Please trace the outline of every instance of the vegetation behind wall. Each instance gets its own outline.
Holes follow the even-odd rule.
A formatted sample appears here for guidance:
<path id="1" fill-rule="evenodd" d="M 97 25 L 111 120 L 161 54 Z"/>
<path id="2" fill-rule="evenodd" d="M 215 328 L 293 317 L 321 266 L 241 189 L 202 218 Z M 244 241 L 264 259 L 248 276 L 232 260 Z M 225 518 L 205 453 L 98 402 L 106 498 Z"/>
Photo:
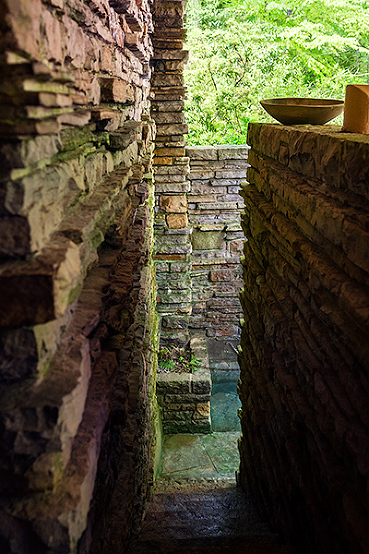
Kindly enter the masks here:
<path id="1" fill-rule="evenodd" d="M 261 99 L 279 96 L 322 97 L 344 98 L 345 85 L 351 83 L 367 83 L 369 70 L 369 15 L 368 2 L 361 0 L 282 0 L 278 2 L 270 2 L 266 0 L 190 0 L 187 8 L 188 46 L 190 58 L 185 74 L 189 90 L 187 117 L 190 129 L 189 140 L 191 144 L 245 144 L 248 121 L 271 121 L 270 117 L 263 111 L 259 103 Z"/>

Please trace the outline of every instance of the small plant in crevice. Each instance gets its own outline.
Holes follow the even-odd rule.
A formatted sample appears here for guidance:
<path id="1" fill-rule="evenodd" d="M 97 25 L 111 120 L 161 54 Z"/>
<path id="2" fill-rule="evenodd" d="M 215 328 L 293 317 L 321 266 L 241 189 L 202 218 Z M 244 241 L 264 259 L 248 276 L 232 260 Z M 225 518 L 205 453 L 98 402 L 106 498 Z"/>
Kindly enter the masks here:
<path id="1" fill-rule="evenodd" d="M 185 347 L 181 347 L 176 345 L 170 345 L 170 346 L 161 348 L 158 353 L 158 373 L 193 373 L 199 369 L 199 364 L 202 360 L 197 358 L 191 354 L 190 349 Z"/>
<path id="2" fill-rule="evenodd" d="M 196 356 L 191 356 L 189 363 L 188 361 L 188 365 L 189 367 L 191 372 L 197 371 L 199 369 L 198 365 L 202 360 L 195 357 Z"/>

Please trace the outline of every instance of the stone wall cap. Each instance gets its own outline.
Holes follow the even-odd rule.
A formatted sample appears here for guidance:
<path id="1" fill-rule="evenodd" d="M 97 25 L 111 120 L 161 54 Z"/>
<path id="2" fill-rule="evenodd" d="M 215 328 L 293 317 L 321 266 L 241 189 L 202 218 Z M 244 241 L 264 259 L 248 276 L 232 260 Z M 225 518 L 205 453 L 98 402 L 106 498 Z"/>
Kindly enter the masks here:
<path id="1" fill-rule="evenodd" d="M 246 150 L 250 149 L 250 146 L 246 144 L 239 145 L 229 144 L 224 144 L 215 146 L 218 150 L 223 150 L 227 149 L 236 150 Z"/>
<path id="2" fill-rule="evenodd" d="M 184 383 L 192 381 L 193 374 L 189 373 L 178 373 L 172 372 L 170 373 L 157 373 L 157 382 L 165 383 L 169 382 L 174 383 Z"/>
<path id="3" fill-rule="evenodd" d="M 296 132 L 304 134 L 321 135 L 325 135 L 341 141 L 358 143 L 369 144 L 369 135 L 342 131 L 342 127 L 337 125 L 303 125 L 287 126 L 276 123 L 277 124 L 267 123 L 249 123 L 249 129 L 264 128 L 269 128 L 274 130 L 277 132 Z"/>
<path id="4" fill-rule="evenodd" d="M 186 150 L 191 151 L 201 151 L 210 149 L 214 150 L 216 147 L 217 146 L 209 145 L 195 145 L 193 146 L 188 146 L 187 145 Z"/>
<path id="5" fill-rule="evenodd" d="M 235 160 L 243 160 L 243 163 L 246 167 L 246 161 L 248 157 L 248 152 L 251 146 L 246 145 L 218 145 L 218 158 L 220 161 Z"/>
<path id="6" fill-rule="evenodd" d="M 203 146 L 196 146 L 186 147 L 186 155 L 189 156 L 191 160 L 195 159 L 204 160 L 212 160 L 217 161 L 217 152 L 216 147 L 209 145 L 205 145 Z"/>

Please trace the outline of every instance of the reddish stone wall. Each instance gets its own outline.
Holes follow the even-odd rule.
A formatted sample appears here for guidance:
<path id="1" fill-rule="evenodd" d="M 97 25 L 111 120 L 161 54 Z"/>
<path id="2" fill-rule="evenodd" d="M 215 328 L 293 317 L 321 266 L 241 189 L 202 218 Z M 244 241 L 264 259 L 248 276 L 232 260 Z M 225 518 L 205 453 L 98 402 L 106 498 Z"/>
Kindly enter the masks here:
<path id="1" fill-rule="evenodd" d="M 369 137 L 343 134 L 336 127 L 284 127 L 280 125 L 251 124 L 249 131 L 250 156 L 249 183 L 242 188 L 246 206 L 242 224 L 247 238 L 243 259 L 245 286 L 241 295 L 244 317 L 240 356 L 241 376 L 239 388 L 242 401 L 241 480 L 243 486 L 252 492 L 260 508 L 298 544 L 300 552 L 321 553 L 367 553 L 369 541 L 368 449 L 369 445 L 368 409 L 369 401 L 369 300 L 368 229 Z"/>
<path id="2" fill-rule="evenodd" d="M 122 549 L 143 508 L 143 502 L 151 480 L 153 416 L 153 343 L 156 331 L 151 263 L 153 190 L 150 171 L 155 126 L 149 119 L 149 91 L 152 21 L 147 1 L 69 0 L 1 0 L 0 155 L 1 159 L 0 258 L 1 391 L 0 408 L 1 457 L 0 551 L 23 554 L 87 551 L 92 541 L 92 551 L 112 553 Z"/>

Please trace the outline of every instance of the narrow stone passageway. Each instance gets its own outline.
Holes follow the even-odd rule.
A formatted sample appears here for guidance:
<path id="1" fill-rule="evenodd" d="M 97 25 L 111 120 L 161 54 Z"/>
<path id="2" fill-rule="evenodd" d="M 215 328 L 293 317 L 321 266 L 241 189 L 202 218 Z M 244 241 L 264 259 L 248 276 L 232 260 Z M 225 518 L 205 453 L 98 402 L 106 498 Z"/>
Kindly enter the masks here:
<path id="1" fill-rule="evenodd" d="M 206 365 L 211 367 L 211 433 L 187 433 L 167 434 L 163 436 L 160 476 L 155 483 L 155 492 L 148 506 L 140 534 L 131 545 L 130 553 L 160 552 L 169 554 L 179 552 L 192 554 L 226 552 L 252 554 L 291 554 L 291 550 L 280 543 L 279 539 L 260 518 L 246 494 L 237 486 L 236 477 L 240 462 L 237 444 L 241 434 L 241 428 L 237 411 L 240 406 L 237 391 L 237 383 L 239 375 L 237 361 L 232 349 L 227 353 L 216 341 L 208 342 L 206 351 L 200 355 L 206 358 Z"/>
<path id="2" fill-rule="evenodd" d="M 0 206 L 0 554 L 121 554 L 147 552 L 279 554 L 289 552 L 258 518 L 247 495 L 269 523 L 297 546 L 299 554 L 368 554 L 369 534 L 369 135 L 342 132 L 339 127 L 250 123 L 246 145 L 186 146 L 184 62 L 185 0 L 0 0 L 1 21 Z M 159 351 L 171 347 L 188 348 L 187 372 L 159 373 Z M 164 450 L 173 449 L 151 495 L 164 435 Z M 141 537 L 135 537 L 143 521 Z"/>

